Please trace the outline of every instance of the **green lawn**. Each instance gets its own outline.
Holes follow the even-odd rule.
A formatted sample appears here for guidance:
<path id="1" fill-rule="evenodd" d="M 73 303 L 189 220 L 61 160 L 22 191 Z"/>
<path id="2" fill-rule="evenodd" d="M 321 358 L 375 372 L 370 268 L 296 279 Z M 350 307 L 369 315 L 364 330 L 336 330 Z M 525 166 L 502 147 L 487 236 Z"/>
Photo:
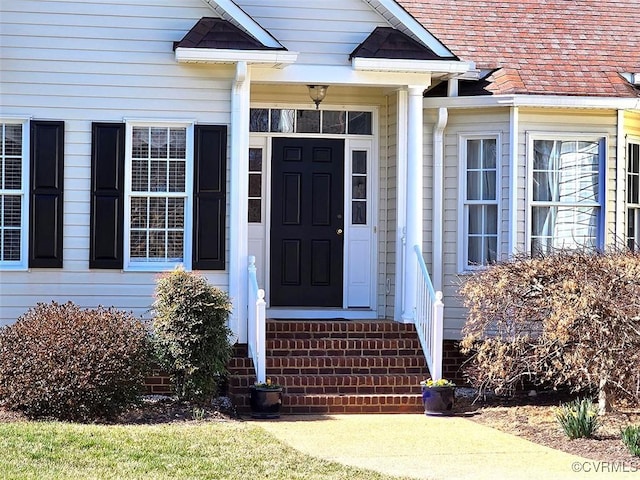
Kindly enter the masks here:
<path id="1" fill-rule="evenodd" d="M 286 446 L 257 426 L 239 422 L 190 422 L 159 425 L 120 425 L 114 426 L 73 424 L 52 422 L 16 422 L 12 423 L 0 423 L 0 476 L 3 480 L 14 479 L 146 479 L 250 479 L 317 480 L 334 479 L 387 479 L 396 478 L 309 457 Z"/>

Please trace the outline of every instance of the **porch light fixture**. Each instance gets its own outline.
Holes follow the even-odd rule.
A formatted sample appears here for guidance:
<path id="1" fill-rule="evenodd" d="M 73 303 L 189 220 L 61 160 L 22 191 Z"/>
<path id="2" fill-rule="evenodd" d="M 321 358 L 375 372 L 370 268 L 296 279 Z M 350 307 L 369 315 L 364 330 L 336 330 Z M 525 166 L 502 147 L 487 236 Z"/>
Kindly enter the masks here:
<path id="1" fill-rule="evenodd" d="M 316 109 L 319 109 L 319 105 L 324 99 L 326 95 L 327 89 L 330 88 L 326 85 L 308 85 L 310 99 L 311 98 L 316 105 Z"/>

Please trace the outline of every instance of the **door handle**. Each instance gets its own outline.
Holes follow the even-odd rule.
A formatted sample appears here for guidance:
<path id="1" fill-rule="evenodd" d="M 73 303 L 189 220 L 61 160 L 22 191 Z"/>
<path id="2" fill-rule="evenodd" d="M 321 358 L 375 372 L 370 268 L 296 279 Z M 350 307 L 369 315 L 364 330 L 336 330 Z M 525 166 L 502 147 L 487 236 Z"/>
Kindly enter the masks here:
<path id="1" fill-rule="evenodd" d="M 338 235 L 342 235 L 343 234 L 343 230 L 342 228 L 338 228 L 336 231 L 336 232 Z"/>

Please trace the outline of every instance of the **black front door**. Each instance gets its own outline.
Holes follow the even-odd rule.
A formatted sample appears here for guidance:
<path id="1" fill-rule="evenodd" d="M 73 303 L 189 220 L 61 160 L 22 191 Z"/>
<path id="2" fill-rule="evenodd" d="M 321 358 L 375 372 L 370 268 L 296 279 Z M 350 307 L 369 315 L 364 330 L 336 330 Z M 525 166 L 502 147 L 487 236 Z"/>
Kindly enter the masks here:
<path id="1" fill-rule="evenodd" d="M 272 196 L 271 213 L 270 302 L 272 306 L 297 306 L 342 307 L 343 298 L 344 160 L 344 141 L 337 139 L 318 139 L 274 138 L 272 148 Z"/>

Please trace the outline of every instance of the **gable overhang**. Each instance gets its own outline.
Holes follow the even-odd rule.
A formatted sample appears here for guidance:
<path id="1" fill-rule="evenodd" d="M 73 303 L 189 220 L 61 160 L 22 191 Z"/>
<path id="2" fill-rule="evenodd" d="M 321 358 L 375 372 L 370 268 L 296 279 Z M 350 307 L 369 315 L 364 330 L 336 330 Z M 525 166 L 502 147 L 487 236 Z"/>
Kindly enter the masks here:
<path id="1" fill-rule="evenodd" d="M 250 16 L 231 0 L 202 0 L 206 4 L 222 18 L 228 21 L 245 32 L 253 37 L 267 47 L 272 48 L 284 48 L 270 33 L 263 28 Z"/>
<path id="2" fill-rule="evenodd" d="M 429 48 L 440 57 L 450 57 L 455 55 L 448 48 L 427 30 L 410 14 L 394 0 L 362 0 L 367 4 L 384 18 L 391 26 L 400 31 L 421 42 Z"/>
<path id="3" fill-rule="evenodd" d="M 296 62 L 299 53 L 282 50 L 246 50 L 224 49 L 190 48 L 178 47 L 175 51 L 175 58 L 178 63 L 217 64 L 235 64 L 239 62 L 276 68 L 282 68 Z"/>

